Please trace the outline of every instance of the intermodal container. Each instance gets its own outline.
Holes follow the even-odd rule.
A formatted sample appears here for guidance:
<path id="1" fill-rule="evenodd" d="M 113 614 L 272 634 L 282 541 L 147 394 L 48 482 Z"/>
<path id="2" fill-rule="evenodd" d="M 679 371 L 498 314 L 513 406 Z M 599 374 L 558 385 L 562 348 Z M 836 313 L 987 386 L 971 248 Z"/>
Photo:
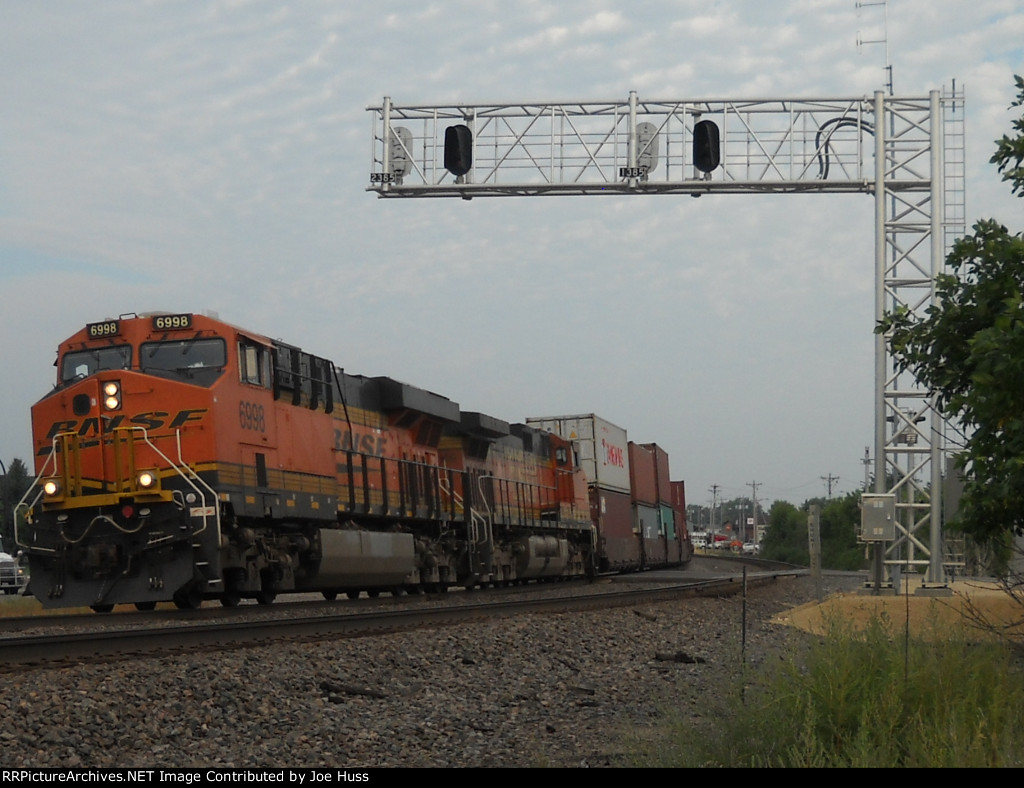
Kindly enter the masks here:
<path id="1" fill-rule="evenodd" d="M 674 481 L 670 483 L 671 491 L 671 503 L 676 510 L 685 514 L 686 510 L 685 481 Z"/>
<path id="2" fill-rule="evenodd" d="M 671 484 L 670 479 L 669 456 L 667 452 L 655 443 L 643 444 L 643 446 L 653 453 L 656 470 L 656 477 L 657 499 L 658 503 L 671 503 L 672 499 L 671 494 Z"/>
<path id="3" fill-rule="evenodd" d="M 606 489 L 630 493 L 630 483 L 628 443 L 626 430 L 615 425 L 593 414 L 546 417 L 532 417 L 525 420 L 527 424 L 547 430 L 575 443 L 580 466 L 584 471 L 590 484 Z"/>
<path id="4" fill-rule="evenodd" d="M 659 507 L 640 504 L 634 504 L 635 528 L 645 540 L 657 539 L 662 534 L 661 515 Z"/>
<path id="5" fill-rule="evenodd" d="M 693 546 L 689 532 L 686 515 L 685 481 L 672 481 L 670 485 L 671 493 L 671 501 L 674 517 L 676 532 L 679 542 L 680 560 L 686 562 L 692 558 Z"/>
<path id="6" fill-rule="evenodd" d="M 691 560 L 693 551 L 693 546 L 687 537 L 687 528 L 685 514 L 677 510 L 673 510 L 676 533 L 678 538 L 673 542 L 669 543 L 670 560 L 677 560 L 684 563 Z"/>
<path id="7" fill-rule="evenodd" d="M 677 535 L 674 509 L 669 503 L 661 503 L 659 506 L 661 521 L 661 531 L 670 542 L 677 539 Z"/>
<path id="8" fill-rule="evenodd" d="M 601 488 L 596 485 L 590 485 L 590 492 L 592 520 L 597 530 L 598 541 L 599 567 L 600 571 L 634 570 L 641 565 L 640 542 L 633 528 L 630 493 Z"/>
<path id="9" fill-rule="evenodd" d="M 657 473 L 656 458 L 654 452 L 647 447 L 630 441 L 628 445 L 629 453 L 629 463 L 632 499 L 635 504 L 655 505 L 658 501 Z"/>
<path id="10" fill-rule="evenodd" d="M 660 506 L 648 506 L 641 504 L 634 504 L 635 519 L 642 538 L 643 564 L 645 568 L 654 568 L 666 564 L 668 560 L 667 543 L 663 527 L 661 510 Z"/>

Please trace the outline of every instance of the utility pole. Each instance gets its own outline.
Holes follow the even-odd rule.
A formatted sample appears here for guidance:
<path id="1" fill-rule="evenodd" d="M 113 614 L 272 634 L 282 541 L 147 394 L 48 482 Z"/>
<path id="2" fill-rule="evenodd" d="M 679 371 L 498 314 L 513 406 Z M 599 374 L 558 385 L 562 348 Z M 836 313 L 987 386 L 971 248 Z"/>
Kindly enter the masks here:
<path id="1" fill-rule="evenodd" d="M 864 466 L 864 485 L 863 489 L 865 493 L 868 492 L 870 480 L 869 471 L 872 460 L 870 457 L 870 449 L 866 445 L 864 452 L 864 457 L 861 461 Z"/>
<path id="2" fill-rule="evenodd" d="M 758 543 L 759 541 L 757 537 L 758 517 L 758 504 L 756 492 L 761 483 L 754 481 L 748 484 L 752 489 L 753 513 L 752 511 L 753 520 L 754 542 Z"/>
<path id="3" fill-rule="evenodd" d="M 839 477 L 828 474 L 827 476 L 819 477 L 826 482 L 828 498 L 831 499 L 832 493 L 833 483 L 838 481 Z"/>
<path id="4" fill-rule="evenodd" d="M 720 485 L 714 484 L 708 489 L 712 494 L 712 502 L 711 517 L 710 530 L 713 534 L 718 532 L 715 523 L 715 515 L 717 504 L 718 490 L 720 489 Z"/>
<path id="5" fill-rule="evenodd" d="M 821 566 L 820 514 L 822 509 L 818 504 L 813 504 L 809 507 L 808 524 L 809 551 L 811 575 L 813 579 L 817 598 L 819 602 L 823 600 L 823 592 Z"/>

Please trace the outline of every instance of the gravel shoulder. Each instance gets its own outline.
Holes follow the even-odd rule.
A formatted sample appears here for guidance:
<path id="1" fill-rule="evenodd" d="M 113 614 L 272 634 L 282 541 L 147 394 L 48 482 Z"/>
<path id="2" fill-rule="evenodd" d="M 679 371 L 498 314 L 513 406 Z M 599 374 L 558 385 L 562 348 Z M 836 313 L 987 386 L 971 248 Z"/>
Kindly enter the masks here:
<path id="1" fill-rule="evenodd" d="M 133 663 L 29 671 L 0 677 L 0 763 L 13 767 L 595 767 L 623 765 L 638 736 L 657 730 L 670 710 L 702 729 L 720 708 L 724 688 L 746 664 L 754 669 L 787 653 L 798 630 L 771 622 L 774 615 L 817 598 L 810 577 L 784 578 L 747 596 L 684 600 L 570 615 L 532 615 L 402 634 L 140 660 Z M 825 591 L 852 590 L 862 582 L 857 576 L 826 577 Z"/>

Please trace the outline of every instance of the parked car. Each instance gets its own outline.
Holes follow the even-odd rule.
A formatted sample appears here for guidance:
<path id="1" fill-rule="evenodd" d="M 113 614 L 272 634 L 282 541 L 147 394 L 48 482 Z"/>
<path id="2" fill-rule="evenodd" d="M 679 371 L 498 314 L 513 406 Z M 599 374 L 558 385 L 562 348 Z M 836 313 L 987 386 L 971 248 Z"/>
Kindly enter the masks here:
<path id="1" fill-rule="evenodd" d="M 16 558 L 3 551 L 2 543 L 0 546 L 0 587 L 4 594 L 11 595 L 21 593 L 26 585 L 27 579 L 24 569 Z"/>
<path id="2" fill-rule="evenodd" d="M 749 542 L 742 545 L 742 553 L 746 555 L 757 555 L 759 552 L 759 545 Z"/>

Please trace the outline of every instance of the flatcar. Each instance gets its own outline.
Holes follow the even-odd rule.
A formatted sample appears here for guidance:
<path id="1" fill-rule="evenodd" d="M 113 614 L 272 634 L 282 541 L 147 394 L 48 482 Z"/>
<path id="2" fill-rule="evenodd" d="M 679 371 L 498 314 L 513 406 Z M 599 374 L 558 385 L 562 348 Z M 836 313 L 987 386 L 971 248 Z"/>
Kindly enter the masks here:
<path id="1" fill-rule="evenodd" d="M 199 313 L 131 313 L 87 325 L 58 346 L 56 387 L 31 408 L 36 482 L 17 505 L 15 539 L 30 568 L 30 592 L 47 608 L 88 606 L 103 613 L 122 603 L 150 610 L 162 601 L 193 609 L 209 598 L 231 607 L 248 598 L 267 605 L 281 592 L 318 592 L 325 596 L 436 591 L 457 587 L 590 577 L 607 567 L 601 518 L 593 519 L 594 487 L 578 461 L 578 443 L 556 431 L 466 411 L 446 397 L 388 378 L 348 374 L 327 359 Z M 672 523 L 672 540 L 688 545 L 684 521 Z M 641 542 L 635 524 L 622 526 Z"/>

